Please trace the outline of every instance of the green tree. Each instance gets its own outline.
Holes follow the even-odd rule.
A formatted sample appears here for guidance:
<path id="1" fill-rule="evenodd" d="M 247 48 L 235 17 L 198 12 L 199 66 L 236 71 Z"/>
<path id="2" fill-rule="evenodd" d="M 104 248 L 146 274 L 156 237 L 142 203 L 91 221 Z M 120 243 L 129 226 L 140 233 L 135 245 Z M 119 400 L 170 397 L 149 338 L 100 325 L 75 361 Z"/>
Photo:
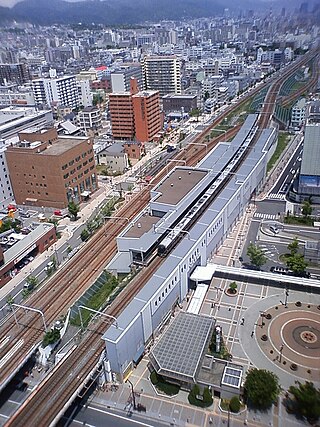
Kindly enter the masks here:
<path id="1" fill-rule="evenodd" d="M 234 280 L 233 282 L 231 282 L 229 286 L 229 291 L 230 289 L 231 293 L 236 293 L 237 288 L 237 284 Z"/>
<path id="2" fill-rule="evenodd" d="M 293 240 L 287 247 L 290 252 L 291 256 L 295 256 L 293 255 L 297 254 L 299 245 L 298 240 L 295 236 L 295 238 Z"/>
<path id="3" fill-rule="evenodd" d="M 56 343 L 60 338 L 60 332 L 58 329 L 54 328 L 46 333 L 44 337 L 42 342 L 42 346 L 45 347 L 48 345 Z"/>
<path id="4" fill-rule="evenodd" d="M 301 211 L 303 216 L 306 218 L 312 214 L 312 207 L 311 203 L 307 200 L 303 202 Z"/>
<path id="5" fill-rule="evenodd" d="M 70 214 L 73 218 L 75 220 L 77 219 L 77 215 L 80 210 L 80 206 L 73 201 L 70 201 L 68 205 L 68 210 Z"/>
<path id="6" fill-rule="evenodd" d="M 29 290 L 33 289 L 34 288 L 38 285 L 38 281 L 37 277 L 36 277 L 32 275 L 31 275 L 26 278 L 26 281 L 29 286 Z"/>
<path id="7" fill-rule="evenodd" d="M 262 250 L 258 247 L 256 246 L 252 243 L 250 243 L 247 249 L 247 256 L 249 257 L 251 264 L 259 268 L 266 263 L 267 259 L 264 254 Z"/>
<path id="8" fill-rule="evenodd" d="M 244 386 L 247 403 L 257 408 L 263 410 L 271 407 L 272 403 L 275 402 L 280 392 L 280 388 L 277 376 L 273 373 L 267 370 L 254 368 L 250 370 L 247 374 Z"/>
<path id="9" fill-rule="evenodd" d="M 85 228 L 81 233 L 80 237 L 82 241 L 85 241 L 89 239 L 90 235 L 87 229 Z"/>
<path id="10" fill-rule="evenodd" d="M 286 259 L 286 263 L 287 267 L 295 273 L 295 274 L 302 275 L 304 274 L 308 265 L 308 263 L 304 260 L 304 256 L 301 254 L 296 253 L 292 255 L 291 255 Z"/>
<path id="11" fill-rule="evenodd" d="M 289 397 L 287 404 L 288 409 L 296 414 L 306 418 L 309 423 L 314 423 L 319 419 L 320 415 L 320 389 L 316 389 L 311 381 L 304 384 L 297 382 L 298 386 L 290 386 L 288 391 L 292 396 Z"/>

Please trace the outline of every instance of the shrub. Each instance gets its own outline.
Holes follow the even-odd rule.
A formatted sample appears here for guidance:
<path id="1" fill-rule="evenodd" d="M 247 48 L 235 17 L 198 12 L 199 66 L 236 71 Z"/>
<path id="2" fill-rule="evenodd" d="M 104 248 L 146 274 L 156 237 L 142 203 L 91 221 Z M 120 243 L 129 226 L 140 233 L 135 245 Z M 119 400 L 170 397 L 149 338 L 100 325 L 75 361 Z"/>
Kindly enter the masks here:
<path id="1" fill-rule="evenodd" d="M 210 391 L 208 387 L 206 387 L 203 392 L 203 402 L 206 406 L 210 406 L 213 402 L 213 399 Z"/>
<path id="2" fill-rule="evenodd" d="M 150 379 L 153 385 L 154 385 L 158 384 L 159 380 L 158 376 L 156 372 L 157 371 L 153 371 L 150 375 Z"/>
<path id="3" fill-rule="evenodd" d="M 238 413 L 240 409 L 241 405 L 239 398 L 237 396 L 233 396 L 230 401 L 229 406 L 231 412 Z"/>
<path id="4" fill-rule="evenodd" d="M 172 396 L 178 394 L 180 387 L 177 385 L 166 382 L 162 376 L 157 374 L 154 370 L 150 375 L 150 379 L 153 385 L 155 385 L 158 390 L 170 396 Z"/>
<path id="5" fill-rule="evenodd" d="M 87 239 L 91 236 L 90 235 L 87 229 L 86 228 L 82 231 L 80 236 L 82 241 L 84 241 L 89 240 Z"/>
<path id="6" fill-rule="evenodd" d="M 207 386 L 204 390 L 203 395 L 200 394 L 200 389 L 199 387 L 196 383 L 191 390 L 188 396 L 188 399 L 189 403 L 195 406 L 202 407 L 202 408 L 210 406 L 213 402 L 212 396 L 210 391 Z M 198 396 L 202 396 L 201 400 L 196 397 Z"/>

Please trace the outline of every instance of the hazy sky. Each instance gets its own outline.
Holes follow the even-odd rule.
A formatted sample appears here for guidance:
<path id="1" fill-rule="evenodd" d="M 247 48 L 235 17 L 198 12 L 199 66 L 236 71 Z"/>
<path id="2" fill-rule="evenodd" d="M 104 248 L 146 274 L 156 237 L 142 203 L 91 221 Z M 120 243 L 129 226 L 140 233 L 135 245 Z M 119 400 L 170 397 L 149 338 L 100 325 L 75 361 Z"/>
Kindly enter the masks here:
<path id="1" fill-rule="evenodd" d="M 11 7 L 12 7 L 21 0 L 0 0 L 0 6 Z"/>
<path id="2" fill-rule="evenodd" d="M 8 7 L 12 7 L 19 2 L 23 1 L 21 0 L 0 0 L 0 6 Z M 84 0 L 64 0 L 66 1 L 73 2 L 82 1 Z"/>

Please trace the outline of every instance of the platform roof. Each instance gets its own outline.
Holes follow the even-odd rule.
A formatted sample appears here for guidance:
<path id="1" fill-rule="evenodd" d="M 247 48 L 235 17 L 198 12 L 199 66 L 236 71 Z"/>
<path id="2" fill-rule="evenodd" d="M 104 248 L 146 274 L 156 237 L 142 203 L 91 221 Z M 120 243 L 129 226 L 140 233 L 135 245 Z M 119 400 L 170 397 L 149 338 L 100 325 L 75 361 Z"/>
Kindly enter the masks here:
<path id="1" fill-rule="evenodd" d="M 175 168 L 169 176 L 160 183 L 154 190 L 161 193 L 159 197 L 155 200 L 159 203 L 174 205 L 176 205 L 209 173 L 204 170 L 197 170 L 189 168 Z"/>
<path id="2" fill-rule="evenodd" d="M 159 374 L 169 377 L 188 382 L 194 382 L 200 361 L 211 334 L 214 323 L 214 319 L 211 317 L 184 312 L 180 312 L 166 330 L 151 351 L 149 356 L 152 363 Z"/>
<path id="3" fill-rule="evenodd" d="M 157 224 L 160 220 L 160 218 L 155 216 L 149 215 L 144 215 L 140 217 L 139 217 L 137 221 L 134 223 L 132 221 L 130 228 L 128 228 L 126 232 L 122 235 L 122 237 L 131 238 L 139 238 L 149 231 L 152 230 L 154 224 Z"/>

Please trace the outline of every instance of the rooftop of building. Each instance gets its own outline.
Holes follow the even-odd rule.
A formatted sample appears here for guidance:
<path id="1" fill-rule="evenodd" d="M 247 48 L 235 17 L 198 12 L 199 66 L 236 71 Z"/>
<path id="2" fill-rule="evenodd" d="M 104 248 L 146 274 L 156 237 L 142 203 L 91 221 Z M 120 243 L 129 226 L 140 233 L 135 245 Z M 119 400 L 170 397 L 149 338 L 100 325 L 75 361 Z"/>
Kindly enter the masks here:
<path id="1" fill-rule="evenodd" d="M 71 138 L 67 137 L 59 137 L 57 141 L 56 141 L 51 145 L 48 146 L 46 150 L 45 150 L 38 154 L 50 155 L 54 156 L 63 154 L 64 153 L 75 147 L 81 143 L 88 141 L 89 143 L 89 139 L 85 137 L 75 137 Z"/>
<path id="2" fill-rule="evenodd" d="M 185 168 L 177 167 L 162 181 L 159 184 L 154 190 L 160 194 L 156 200 L 159 204 L 160 203 L 175 205 L 179 203 L 207 174 L 208 172 L 204 170 L 198 170 L 189 168 Z"/>
<path id="3" fill-rule="evenodd" d="M 156 344 L 152 349 L 149 356 L 152 364 L 159 374 L 185 381 L 195 381 L 197 370 L 211 334 L 214 323 L 214 319 L 208 316 L 193 314 L 185 312 L 180 312 L 172 322 Z"/>
<path id="4" fill-rule="evenodd" d="M 19 238 L 14 245 L 8 249 L 4 252 L 4 260 L 6 264 L 14 260 L 17 263 L 26 255 L 28 250 L 44 235 L 53 228 L 54 228 L 54 224 L 44 223 L 40 223 L 27 235 L 20 235 L 24 238 Z"/>
<path id="5" fill-rule="evenodd" d="M 192 99 L 197 98 L 197 95 L 195 94 L 167 94 L 162 97 L 164 99 Z"/>
<path id="6" fill-rule="evenodd" d="M 137 222 L 133 223 L 132 221 L 130 228 L 129 227 L 124 235 L 123 233 L 123 237 L 130 238 L 139 238 L 145 234 L 147 232 L 156 224 L 160 221 L 160 218 L 158 217 L 147 214 L 145 214 L 140 217 L 139 217 Z"/>
<path id="7" fill-rule="evenodd" d="M 131 96 L 134 98 L 141 97 L 143 97 L 143 98 L 152 96 L 156 94 L 159 94 L 159 91 L 153 90 L 142 90 L 144 91 L 139 91 L 139 92 Z"/>
<path id="8" fill-rule="evenodd" d="M 96 112 L 100 111 L 99 108 L 98 108 L 94 106 L 87 106 L 89 107 L 85 107 L 82 111 L 82 112 L 87 113 Z"/>
<path id="9" fill-rule="evenodd" d="M 304 98 L 302 98 L 298 100 L 296 104 L 295 104 L 293 108 L 296 109 L 301 109 L 305 108 L 306 104 L 306 99 Z"/>

